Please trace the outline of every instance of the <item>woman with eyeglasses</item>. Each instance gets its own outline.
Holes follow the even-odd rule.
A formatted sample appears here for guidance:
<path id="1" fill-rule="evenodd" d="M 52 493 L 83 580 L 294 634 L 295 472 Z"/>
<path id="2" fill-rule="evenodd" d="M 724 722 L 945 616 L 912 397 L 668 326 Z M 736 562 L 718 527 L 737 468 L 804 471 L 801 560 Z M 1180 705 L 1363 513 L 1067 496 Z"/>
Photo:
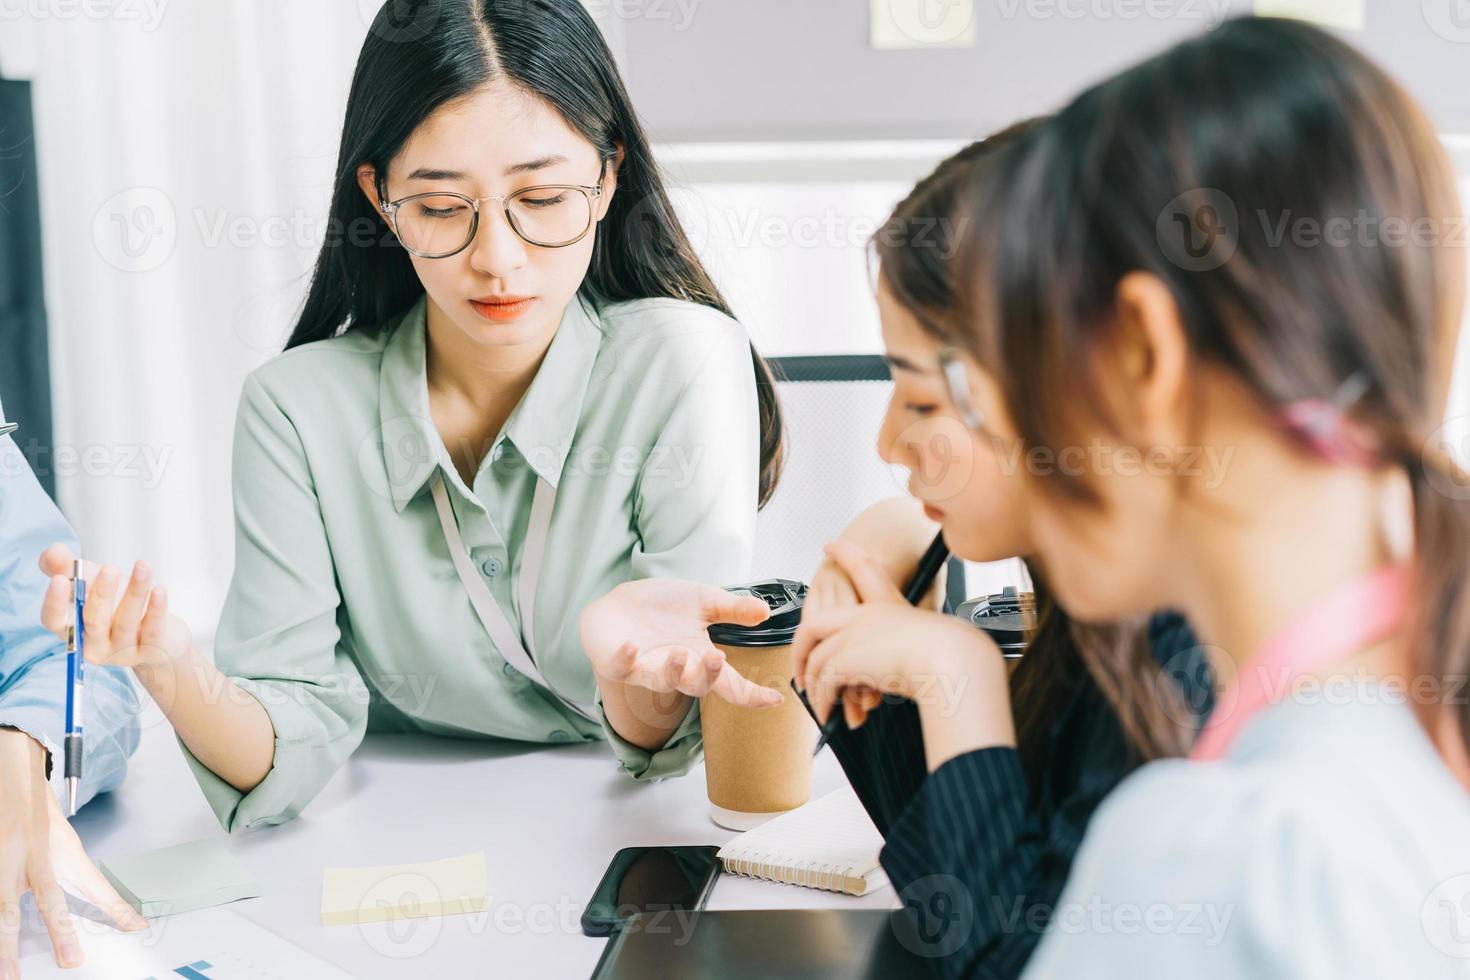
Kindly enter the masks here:
<path id="1" fill-rule="evenodd" d="M 386 4 L 364 43 L 349 97 L 329 226 L 303 310 L 284 354 L 248 377 L 240 404 L 234 453 L 236 564 L 210 666 L 140 564 L 125 585 L 117 569 L 101 569 L 90 592 L 93 656 L 130 667 L 167 712 L 214 812 L 229 831 L 290 820 L 312 799 L 371 729 L 555 743 L 609 740 L 623 769 L 639 780 L 683 772 L 700 752 L 697 698 L 710 691 L 746 706 L 778 704 L 782 694 L 750 684 L 720 661 L 620 651 L 589 659 L 577 639 L 577 613 L 622 581 L 657 575 L 727 583 L 748 579 L 757 507 L 771 493 L 780 463 L 781 425 L 770 373 L 687 243 L 612 58 L 596 26 L 577 0 L 514 4 L 432 0 L 403 25 Z M 708 612 L 714 620 L 765 615 L 761 602 L 720 595 Z M 59 575 L 68 556 L 57 547 L 42 562 Z M 65 615 L 58 601 L 47 615 L 59 628 Z"/>
<path id="2" fill-rule="evenodd" d="M 955 221 L 972 189 L 988 180 L 995 158 L 1029 139 L 1038 123 L 1028 121 L 967 147 L 918 184 L 875 236 L 877 302 L 894 388 L 877 442 L 884 460 L 908 468 L 910 498 L 881 501 L 853 520 L 812 578 L 793 652 L 793 674 L 825 719 L 835 692 L 823 672 L 840 666 L 846 723 L 831 741 L 832 750 L 886 843 L 879 858 L 914 925 L 909 938 L 945 978 L 1009 978 L 1019 975 L 1039 942 L 1094 811 L 1120 781 L 1147 760 L 1183 755 L 1210 706 L 1208 669 L 1187 622 L 1167 613 L 1102 627 L 1075 622 L 1050 598 L 1044 567 L 1028 560 L 1038 597 L 1038 628 L 1017 668 L 1010 672 L 987 635 L 959 618 L 907 605 L 902 592 L 939 527 L 954 554 L 979 563 L 1036 554 L 1026 521 L 1025 453 L 993 435 L 971 396 L 960 356 L 935 325 L 964 316 L 951 262 L 972 227 Z M 583 612 L 582 635 L 589 650 L 608 652 L 624 642 L 645 650 L 676 642 L 701 655 L 710 644 L 696 635 L 702 609 L 669 610 L 662 620 L 632 615 L 659 596 L 693 588 L 685 583 L 627 582 Z M 1144 684 L 1148 695 L 1121 696 Z"/>

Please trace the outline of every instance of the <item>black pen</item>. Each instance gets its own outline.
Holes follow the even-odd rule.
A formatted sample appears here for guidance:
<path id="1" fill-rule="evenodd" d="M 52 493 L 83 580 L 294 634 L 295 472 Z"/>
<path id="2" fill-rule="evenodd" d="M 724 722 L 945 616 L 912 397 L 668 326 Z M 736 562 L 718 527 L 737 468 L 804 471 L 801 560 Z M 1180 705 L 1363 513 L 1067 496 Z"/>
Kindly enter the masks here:
<path id="1" fill-rule="evenodd" d="M 8 435 L 16 431 L 19 427 L 18 423 L 0 423 L 0 436 Z"/>
<path id="2" fill-rule="evenodd" d="M 941 533 L 937 534 L 922 557 L 917 570 L 905 592 L 905 600 L 911 605 L 917 605 L 927 593 L 950 556 L 950 551 Z M 821 726 L 819 737 L 813 755 L 819 754 L 822 749 L 845 723 L 840 696 L 834 703 L 826 724 Z M 797 692 L 815 721 L 817 719 L 804 692 Z M 791 684 L 795 691 L 795 678 Z"/>

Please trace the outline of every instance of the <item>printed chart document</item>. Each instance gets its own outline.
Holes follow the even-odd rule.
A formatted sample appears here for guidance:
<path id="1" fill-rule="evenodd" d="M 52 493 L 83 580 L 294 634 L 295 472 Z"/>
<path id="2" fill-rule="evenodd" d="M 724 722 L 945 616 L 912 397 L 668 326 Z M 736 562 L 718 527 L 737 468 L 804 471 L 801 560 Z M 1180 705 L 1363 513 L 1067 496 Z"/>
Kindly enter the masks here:
<path id="1" fill-rule="evenodd" d="M 24 980 L 303 980 L 353 980 L 352 976 L 227 908 L 212 908 L 153 920 L 147 930 L 126 934 L 76 916 L 78 932 L 88 960 L 84 966 L 66 971 L 56 966 L 45 932 L 25 936 L 19 972 Z"/>

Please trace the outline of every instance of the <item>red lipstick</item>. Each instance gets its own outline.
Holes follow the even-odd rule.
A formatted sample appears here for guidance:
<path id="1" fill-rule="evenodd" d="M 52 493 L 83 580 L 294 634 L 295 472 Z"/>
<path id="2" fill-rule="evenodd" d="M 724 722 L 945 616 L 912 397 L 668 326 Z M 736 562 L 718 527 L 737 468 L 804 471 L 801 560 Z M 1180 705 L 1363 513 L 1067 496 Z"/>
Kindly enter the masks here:
<path id="1" fill-rule="evenodd" d="M 470 300 L 470 304 L 481 317 L 494 322 L 506 322 L 514 320 L 525 314 L 536 303 L 536 297 L 515 296 L 507 294 Z"/>

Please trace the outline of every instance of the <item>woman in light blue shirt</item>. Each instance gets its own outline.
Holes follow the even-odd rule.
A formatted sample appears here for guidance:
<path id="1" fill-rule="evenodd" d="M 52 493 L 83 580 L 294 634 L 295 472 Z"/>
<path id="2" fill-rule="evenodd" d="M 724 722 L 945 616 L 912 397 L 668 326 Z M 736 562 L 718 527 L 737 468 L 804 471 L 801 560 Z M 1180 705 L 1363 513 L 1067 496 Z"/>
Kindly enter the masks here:
<path id="1" fill-rule="evenodd" d="M 710 690 L 745 705 L 779 704 L 781 694 L 752 685 L 719 661 L 664 651 L 590 661 L 576 636 L 579 611 L 623 581 L 656 575 L 734 584 L 748 578 L 757 506 L 771 491 L 780 459 L 780 422 L 770 374 L 694 255 L 677 222 L 611 56 L 592 20 L 576 0 L 515 4 L 438 0 L 417 5 L 412 23 L 398 23 L 387 4 L 366 39 L 349 99 L 327 239 L 287 352 L 249 377 L 241 400 L 235 444 L 236 565 L 210 666 L 194 649 L 141 567 L 124 588 L 117 570 L 102 571 L 91 596 L 105 610 L 122 594 L 115 618 L 142 641 L 112 652 L 112 662 L 130 664 L 167 712 L 216 816 L 231 830 L 284 821 L 298 814 L 371 729 L 558 743 L 606 738 L 635 779 L 683 772 L 700 751 L 697 697 Z M 710 616 L 747 619 L 765 611 L 723 596 Z"/>

